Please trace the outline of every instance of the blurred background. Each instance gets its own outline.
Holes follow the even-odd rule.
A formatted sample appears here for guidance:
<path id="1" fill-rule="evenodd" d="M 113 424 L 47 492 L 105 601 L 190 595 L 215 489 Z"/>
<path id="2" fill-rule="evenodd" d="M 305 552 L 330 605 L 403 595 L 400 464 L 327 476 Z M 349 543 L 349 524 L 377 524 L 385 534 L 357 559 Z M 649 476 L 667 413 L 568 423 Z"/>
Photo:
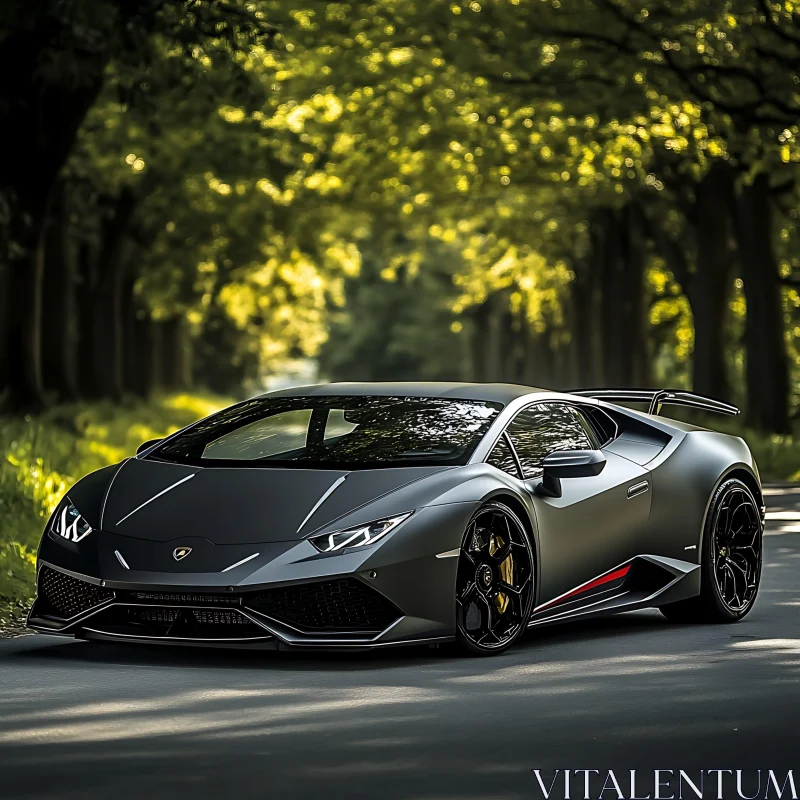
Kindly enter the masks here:
<path id="1" fill-rule="evenodd" d="M 44 520 L 70 483 L 86 472 L 130 455 L 137 446 L 236 399 L 282 385 L 331 380 L 460 380 L 516 382 L 551 388 L 582 386 L 675 386 L 735 402 L 745 411 L 728 429 L 745 434 L 767 479 L 790 479 L 800 474 L 800 450 L 795 441 L 800 365 L 800 258 L 797 227 L 800 102 L 800 15 L 789 0 L 384 0 L 373 2 L 234 0 L 5 0 L 0 7 L 0 438 L 0 597 L 19 606 L 30 594 L 36 543 Z"/>

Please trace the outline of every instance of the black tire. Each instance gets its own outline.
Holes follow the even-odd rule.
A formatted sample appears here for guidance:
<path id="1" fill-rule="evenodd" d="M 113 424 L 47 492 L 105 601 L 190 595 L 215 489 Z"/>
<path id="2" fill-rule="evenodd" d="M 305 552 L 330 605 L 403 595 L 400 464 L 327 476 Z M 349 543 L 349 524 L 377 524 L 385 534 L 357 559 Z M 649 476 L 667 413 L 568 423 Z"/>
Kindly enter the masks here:
<path id="1" fill-rule="evenodd" d="M 532 546 L 525 527 L 517 515 L 507 506 L 499 502 L 487 502 L 473 515 L 463 536 L 456 583 L 456 598 L 457 644 L 462 651 L 472 655 L 495 655 L 508 649 L 526 630 L 534 598 L 534 559 Z"/>
<path id="2" fill-rule="evenodd" d="M 755 603 L 761 577 L 763 528 L 759 507 L 750 489 L 739 479 L 727 479 L 715 490 L 704 527 L 701 548 L 701 593 L 696 597 L 661 607 L 662 614 L 671 622 L 727 623 L 739 621 L 747 615 Z"/>

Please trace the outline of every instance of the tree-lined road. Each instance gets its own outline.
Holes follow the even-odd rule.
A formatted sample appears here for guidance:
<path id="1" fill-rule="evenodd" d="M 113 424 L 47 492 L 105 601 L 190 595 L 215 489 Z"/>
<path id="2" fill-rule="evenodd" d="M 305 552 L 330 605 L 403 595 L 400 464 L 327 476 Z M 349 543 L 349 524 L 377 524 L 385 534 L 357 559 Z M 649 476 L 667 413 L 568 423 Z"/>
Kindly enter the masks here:
<path id="1" fill-rule="evenodd" d="M 779 769 L 800 768 L 796 717 L 800 700 L 800 489 L 770 490 L 763 582 L 757 606 L 743 623 L 731 626 L 673 626 L 651 611 L 535 632 L 503 657 L 461 660 L 429 649 L 359 656 L 207 651 L 70 642 L 37 634 L 0 642 L 0 798 L 137 798 L 407 797 L 541 797 L 532 768 L 611 769 Z"/>

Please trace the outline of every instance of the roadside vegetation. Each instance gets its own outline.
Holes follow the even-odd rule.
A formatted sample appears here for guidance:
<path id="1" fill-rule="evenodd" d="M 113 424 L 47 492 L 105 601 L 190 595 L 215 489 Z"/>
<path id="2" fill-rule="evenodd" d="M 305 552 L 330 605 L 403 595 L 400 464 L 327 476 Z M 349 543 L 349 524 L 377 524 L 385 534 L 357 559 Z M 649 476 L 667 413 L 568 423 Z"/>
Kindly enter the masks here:
<path id="1" fill-rule="evenodd" d="M 210 395 L 171 394 L 157 397 L 148 403 L 133 401 L 121 405 L 108 402 L 60 406 L 36 416 L 0 417 L 0 441 L 4 447 L 0 466 L 0 630 L 22 614 L 33 594 L 36 548 L 45 522 L 67 489 L 83 475 L 132 455 L 143 441 L 164 436 L 224 406 L 229 401 Z"/>

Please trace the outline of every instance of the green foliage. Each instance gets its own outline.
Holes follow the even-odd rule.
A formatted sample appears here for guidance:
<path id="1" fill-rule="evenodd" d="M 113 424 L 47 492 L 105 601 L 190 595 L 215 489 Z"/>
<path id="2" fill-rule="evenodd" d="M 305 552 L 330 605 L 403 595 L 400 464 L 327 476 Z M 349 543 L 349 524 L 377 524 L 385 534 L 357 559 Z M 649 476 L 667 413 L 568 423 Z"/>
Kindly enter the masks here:
<path id="1" fill-rule="evenodd" d="M 0 441 L 3 445 L 3 459 L 0 463 L 0 618 L 3 614 L 2 605 L 22 603 L 32 597 L 36 548 L 45 522 L 69 486 L 87 473 L 129 457 L 143 441 L 164 436 L 225 405 L 225 401 L 215 396 L 184 395 L 163 396 L 150 403 L 130 403 L 122 407 L 108 403 L 63 406 L 36 417 L 0 417 Z"/>
<path id="2" fill-rule="evenodd" d="M 452 278 L 460 262 L 452 248 L 434 246 L 422 258 L 410 243 L 405 254 L 398 243 L 395 256 L 387 261 L 379 257 L 380 248 L 364 258 L 359 275 L 346 282 L 343 308 L 330 311 L 329 335 L 319 355 L 320 372 L 328 379 L 357 381 L 426 380 L 465 380 L 470 376 L 461 317 L 452 310 L 459 292 Z"/>

